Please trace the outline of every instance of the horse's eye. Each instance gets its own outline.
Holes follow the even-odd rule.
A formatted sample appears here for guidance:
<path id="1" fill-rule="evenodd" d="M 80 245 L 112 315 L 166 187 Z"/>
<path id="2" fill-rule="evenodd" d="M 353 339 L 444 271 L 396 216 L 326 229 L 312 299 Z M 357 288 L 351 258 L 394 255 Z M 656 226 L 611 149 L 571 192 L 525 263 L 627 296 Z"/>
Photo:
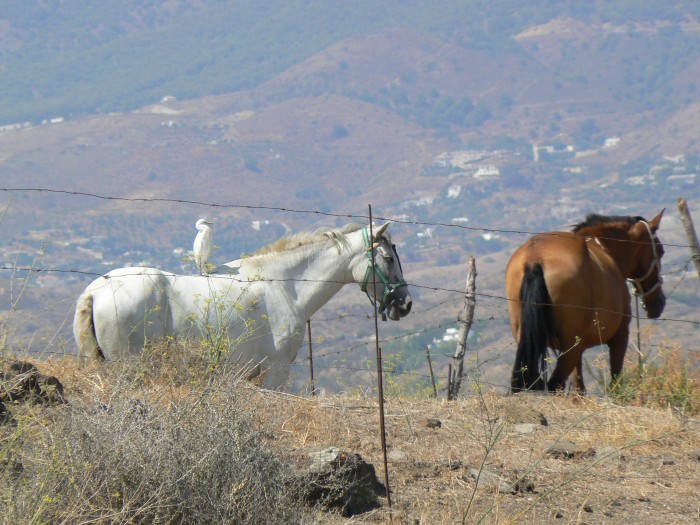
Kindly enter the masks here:
<path id="1" fill-rule="evenodd" d="M 384 249 L 380 247 L 378 250 L 378 254 L 382 257 L 387 264 L 392 264 L 394 259 L 393 254 L 390 253 Z"/>

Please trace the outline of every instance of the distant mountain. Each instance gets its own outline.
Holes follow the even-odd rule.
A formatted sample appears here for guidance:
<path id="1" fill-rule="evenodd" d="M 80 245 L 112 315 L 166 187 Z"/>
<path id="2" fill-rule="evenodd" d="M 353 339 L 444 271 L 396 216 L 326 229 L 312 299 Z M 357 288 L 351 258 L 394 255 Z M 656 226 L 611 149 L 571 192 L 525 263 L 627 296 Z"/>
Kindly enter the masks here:
<path id="1" fill-rule="evenodd" d="M 595 206 L 641 202 L 655 206 L 674 198 L 678 191 L 697 192 L 692 175 L 700 169 L 700 150 L 694 129 L 700 106 L 695 80 L 700 72 L 700 29 L 693 2 L 677 2 L 672 8 L 655 1 L 640 9 L 637 2 L 534 2 L 526 9 L 516 2 L 446 2 L 429 8 L 418 2 L 361 2 L 340 7 L 320 2 L 212 3 L 184 2 L 101 4 L 80 18 L 77 1 L 52 4 L 13 2 L 0 15 L 0 49 L 7 95 L 0 100 L 0 116 L 27 106 L 40 113 L 50 104 L 58 104 L 41 121 L 0 127 L 0 175 L 8 186 L 80 187 L 96 193 L 219 201 L 345 213 L 363 209 L 370 200 L 399 214 L 424 215 L 436 220 L 478 215 L 482 224 L 504 228 L 511 219 L 504 209 L 523 210 L 536 199 L 548 199 L 555 213 L 530 215 L 532 228 L 555 227 L 562 215 L 575 217 Z M 90 98 L 71 96 L 85 90 L 129 111 L 81 116 L 50 96 L 37 106 L 20 85 L 41 80 L 83 104 Z M 250 69 L 216 61 L 194 73 L 169 61 L 214 55 L 225 62 L 234 55 L 212 51 L 228 46 L 243 63 L 258 63 L 258 77 Z M 43 76 L 19 74 L 59 56 L 69 73 L 79 61 L 92 75 L 62 75 L 63 83 L 48 81 L 54 70 L 47 66 Z M 228 93 L 194 98 L 193 85 L 206 93 L 212 72 L 231 79 Z M 139 70 L 169 68 L 168 81 L 160 84 Z M 111 46 L 120 46 L 123 65 L 99 54 Z M 237 238 L 243 251 L 252 244 L 244 236 Z M 574 204 L 560 204 L 563 189 Z M 109 79 L 120 72 L 124 74 L 120 83 Z M 652 193 L 644 183 L 656 184 Z"/>
<path id="2" fill-rule="evenodd" d="M 0 9 L 0 174 L 3 188 L 40 188 L 60 191 L 0 191 L 0 206 L 8 208 L 0 223 L 0 260 L 10 267 L 38 265 L 66 271 L 63 275 L 40 274 L 40 284 L 22 297 L 29 321 L 16 333 L 30 340 L 38 324 L 59 325 L 77 292 L 93 274 L 128 264 L 147 264 L 185 273 L 191 269 L 182 256 L 194 239 L 194 221 L 201 216 L 214 217 L 215 261 L 226 262 L 251 251 L 289 231 L 363 220 L 369 203 L 380 216 L 404 221 L 392 226 L 419 303 L 429 312 L 412 324 L 428 342 L 455 316 L 454 290 L 461 290 L 466 256 L 478 257 L 481 291 L 494 297 L 481 316 L 499 321 L 485 325 L 479 337 L 491 342 L 509 339 L 501 293 L 504 261 L 527 232 L 566 228 L 590 211 L 651 216 L 683 194 L 692 205 L 700 196 L 700 146 L 696 129 L 700 111 L 700 4 L 693 1 L 556 2 L 476 1 L 413 2 L 220 1 L 3 2 Z M 669 212 L 662 226 L 662 240 L 672 243 L 663 262 L 673 284 L 689 259 L 677 221 Z M 697 306 L 692 291 L 684 291 L 683 301 L 669 300 L 672 316 L 681 318 Z M 64 309 L 36 320 L 34 312 L 48 302 Z M 366 297 L 352 293 L 344 304 L 362 311 Z M 12 275 L 0 274 L 0 290 L 12 290 Z M 327 328 L 328 340 L 354 331 Z"/>
<path id="3" fill-rule="evenodd" d="M 169 94 L 182 100 L 252 89 L 305 62 L 322 76 L 307 73 L 302 84 L 291 82 L 277 96 L 334 92 L 388 106 L 430 128 L 445 128 L 445 121 L 456 127 L 475 126 L 524 105 L 547 104 L 565 120 L 568 112 L 587 113 L 594 102 L 604 115 L 612 105 L 617 113 L 642 110 L 667 113 L 697 99 L 699 5 L 692 0 L 675 2 L 622 0 L 610 2 L 536 0 L 525 6 L 515 0 L 487 1 L 448 0 L 437 4 L 391 0 L 362 1 L 347 3 L 294 0 L 201 2 L 189 0 L 100 2 L 65 0 L 49 3 L 8 0 L 0 8 L 0 124 L 136 109 Z M 391 60 L 372 60 L 391 50 Z M 321 65 L 319 54 L 336 60 Z M 390 29 L 397 29 L 391 37 L 380 36 Z M 344 58 L 344 49 L 357 55 Z"/>

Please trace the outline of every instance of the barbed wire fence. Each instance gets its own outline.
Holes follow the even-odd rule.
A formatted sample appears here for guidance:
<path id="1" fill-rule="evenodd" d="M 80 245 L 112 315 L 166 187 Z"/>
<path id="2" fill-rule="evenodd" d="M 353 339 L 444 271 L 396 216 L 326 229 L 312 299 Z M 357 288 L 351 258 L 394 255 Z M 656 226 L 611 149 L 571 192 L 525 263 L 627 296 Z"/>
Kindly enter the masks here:
<path id="1" fill-rule="evenodd" d="M 327 217 L 366 222 L 370 217 L 364 214 L 336 213 L 314 210 L 229 203 L 219 203 L 182 199 L 150 197 L 120 197 L 88 192 L 26 187 L 22 188 L 0 188 L 0 193 L 37 193 L 122 202 L 196 205 L 201 207 L 272 211 L 281 213 Z M 410 345 L 421 336 L 438 333 L 456 325 L 459 305 L 464 299 L 465 290 L 410 281 L 410 271 L 407 281 L 410 288 L 443 296 L 420 311 L 422 315 L 431 310 L 446 310 L 454 307 L 454 314 L 451 319 L 381 338 L 379 344 Z M 311 342 L 313 347 L 314 368 L 330 373 L 347 374 L 376 373 L 369 362 L 362 366 L 346 363 L 358 350 L 375 344 L 374 338 L 367 338 L 348 345 L 341 339 Z M 467 382 L 507 390 L 508 384 L 484 380 L 482 372 L 486 366 L 502 360 L 505 352 L 512 352 L 512 344 L 496 340 L 486 349 L 470 345 L 474 360 L 470 365 L 464 378 Z M 475 232 L 529 236 L 539 234 L 559 235 L 557 232 L 543 232 L 513 229 L 493 228 L 441 222 L 412 220 L 401 217 L 373 217 L 378 221 L 421 227 L 447 228 Z M 42 274 L 70 275 L 81 278 L 98 278 L 103 272 L 76 269 L 5 264 L 0 267 L 0 271 L 27 282 L 34 276 Z M 0 342 L 6 340 L 11 329 L 34 322 L 47 312 L 56 308 L 63 308 L 66 312 L 56 333 L 70 323 L 71 310 L 78 296 L 74 295 L 56 300 L 9 327 L 4 323 L 0 324 Z M 478 309 L 492 308 L 501 315 L 478 316 L 473 320 L 476 325 L 496 324 L 507 329 L 507 318 L 503 313 L 508 300 L 505 296 L 497 293 L 479 292 L 475 294 Z M 341 312 L 334 314 L 322 313 L 312 321 L 314 326 L 339 322 L 369 322 L 372 314 Z M 429 373 L 420 371 L 423 367 L 407 370 L 398 365 L 384 369 L 384 373 L 398 378 L 426 382 L 433 379 Z M 694 257 L 689 254 L 682 262 L 664 273 L 668 277 L 676 274 L 679 280 L 666 292 L 670 298 L 683 285 Z M 652 322 L 656 325 L 674 323 L 694 328 L 700 326 L 700 320 L 662 317 Z M 71 345 L 63 341 L 57 350 L 46 350 L 43 355 L 74 355 Z M 685 244 L 664 243 L 665 247 L 688 253 L 692 246 Z M 307 366 L 300 352 L 296 362 L 288 366 L 301 372 Z M 448 353 L 429 349 L 430 357 L 449 359 Z M 502 274 L 493 274 L 483 278 L 483 282 L 502 280 Z M 45 343 L 47 348 L 57 340 L 57 335 Z M 423 352 L 425 348 L 421 345 L 415 352 Z M 487 357 L 480 359 L 481 353 L 486 353 Z M 634 313 L 632 319 L 640 319 Z M 484 301 L 487 306 L 478 305 Z M 218 278 L 215 273 L 210 278 Z M 411 316 L 418 317 L 415 311 Z"/>
<path id="2" fill-rule="evenodd" d="M 311 364 L 310 392 L 314 391 L 314 370 L 341 377 L 351 377 L 356 388 L 364 382 L 368 389 L 378 390 L 378 371 L 391 378 L 386 388 L 391 395 L 398 380 L 431 387 L 436 398 L 437 390 L 431 362 L 443 360 L 441 367 L 452 358 L 450 352 L 416 343 L 431 335 L 440 333 L 458 324 L 461 303 L 465 301 L 466 290 L 410 280 L 410 271 L 407 280 L 410 288 L 432 295 L 427 306 L 416 309 L 411 313 L 411 328 L 379 338 L 379 332 L 349 343 L 343 338 L 321 341 L 311 340 L 311 325 L 329 327 L 346 324 L 369 325 L 374 315 L 367 312 L 341 311 L 333 314 L 324 312 L 308 322 L 309 363 L 300 351 L 296 361 L 289 365 L 277 363 L 271 366 L 288 366 L 302 377 Z M 505 357 L 513 354 L 514 343 L 509 336 L 508 318 L 505 311 L 509 299 L 500 293 L 488 292 L 472 292 L 479 314 L 472 321 L 475 326 L 501 327 L 507 337 L 495 337 L 485 345 L 478 340 L 470 344 L 466 369 L 459 379 L 468 385 L 461 396 L 482 395 L 483 389 L 506 390 L 511 386 L 505 381 L 491 379 L 483 372 L 490 366 L 502 362 Z M 370 217 L 360 214 L 338 214 L 314 210 L 204 202 L 178 199 L 113 197 L 91 193 L 41 188 L 0 188 L 0 192 L 36 192 L 113 201 L 182 204 L 219 208 L 236 208 L 330 217 L 366 221 Z M 60 309 L 64 312 L 54 335 L 46 341 L 46 350 L 42 355 L 75 356 L 74 346 L 58 340 L 65 325 L 69 325 L 78 295 L 74 294 L 56 298 L 8 327 L 8 316 L 0 316 L 0 349 L 5 348 L 9 332 L 19 325 L 33 323 L 54 309 Z M 104 273 L 82 269 L 40 266 L 41 258 L 36 257 L 31 265 L 0 265 L 0 280 L 6 272 L 12 280 L 20 280 L 23 284 L 16 297 L 14 290 L 10 293 L 10 304 L 16 306 L 24 289 L 33 277 L 43 274 L 78 277 L 84 279 L 101 277 Z M 428 361 L 423 365 L 404 369 L 400 365 L 379 367 L 371 358 L 370 349 L 374 346 L 414 347 L 414 353 L 426 353 Z M 400 223 L 412 226 L 453 228 L 486 233 L 504 233 L 530 236 L 540 233 L 554 235 L 558 233 L 478 227 L 438 222 L 414 221 L 401 218 L 375 217 L 379 221 Z M 665 273 L 666 277 L 674 276 L 678 280 L 666 291 L 669 299 L 684 285 L 694 255 L 690 255 Z M 655 325 L 700 327 L 700 320 L 669 317 L 662 317 L 651 322 Z M 501 271 L 481 278 L 480 283 L 502 283 L 503 276 Z M 441 390 L 448 394 L 448 375 L 446 370 L 438 374 L 446 377 L 438 381 Z M 689 245 L 664 243 L 665 247 L 683 251 L 693 250 Z M 389 474 L 386 458 L 386 446 L 382 442 L 384 450 L 385 483 L 389 487 Z M 427 324 L 423 319 L 431 311 L 441 320 Z M 360 349 L 365 349 L 364 360 L 355 356 Z M 692 481 L 692 477 L 676 477 L 682 481 Z M 639 321 L 638 313 L 629 316 Z M 647 399 L 652 399 L 655 394 L 646 394 Z M 459 275 L 455 281 L 460 281 L 465 276 Z M 700 399 L 700 392 L 691 394 Z M 653 479 L 638 475 L 639 479 Z M 219 278 L 215 273 L 208 278 Z M 659 401 L 663 401 L 662 395 L 658 394 Z"/>

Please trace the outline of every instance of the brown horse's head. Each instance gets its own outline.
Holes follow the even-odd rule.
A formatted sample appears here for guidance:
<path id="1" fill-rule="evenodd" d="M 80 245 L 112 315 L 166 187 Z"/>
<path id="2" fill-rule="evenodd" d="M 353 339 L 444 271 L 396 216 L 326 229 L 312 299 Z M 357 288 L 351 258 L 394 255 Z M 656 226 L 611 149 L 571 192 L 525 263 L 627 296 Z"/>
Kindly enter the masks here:
<path id="1" fill-rule="evenodd" d="M 638 247 L 634 264 L 629 275 L 628 280 L 633 283 L 638 293 L 642 298 L 643 304 L 649 318 L 658 318 L 664 310 L 666 299 L 662 289 L 661 259 L 664 254 L 664 249 L 656 234 L 664 211 L 663 209 L 659 214 L 649 221 L 640 220 L 632 226 L 629 233 L 632 240 L 636 242 Z"/>

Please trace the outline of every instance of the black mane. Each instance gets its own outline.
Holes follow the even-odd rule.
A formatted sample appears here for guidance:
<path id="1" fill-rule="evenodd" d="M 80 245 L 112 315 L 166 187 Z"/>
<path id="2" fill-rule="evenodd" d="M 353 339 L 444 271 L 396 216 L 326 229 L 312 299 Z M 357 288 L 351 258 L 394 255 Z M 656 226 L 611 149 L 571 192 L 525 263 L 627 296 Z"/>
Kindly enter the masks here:
<path id="1" fill-rule="evenodd" d="M 620 222 L 626 223 L 631 225 L 640 221 L 646 221 L 642 216 L 627 216 L 603 215 L 592 213 L 587 215 L 585 220 L 573 227 L 572 231 L 576 233 L 583 229 L 596 226 Z"/>

